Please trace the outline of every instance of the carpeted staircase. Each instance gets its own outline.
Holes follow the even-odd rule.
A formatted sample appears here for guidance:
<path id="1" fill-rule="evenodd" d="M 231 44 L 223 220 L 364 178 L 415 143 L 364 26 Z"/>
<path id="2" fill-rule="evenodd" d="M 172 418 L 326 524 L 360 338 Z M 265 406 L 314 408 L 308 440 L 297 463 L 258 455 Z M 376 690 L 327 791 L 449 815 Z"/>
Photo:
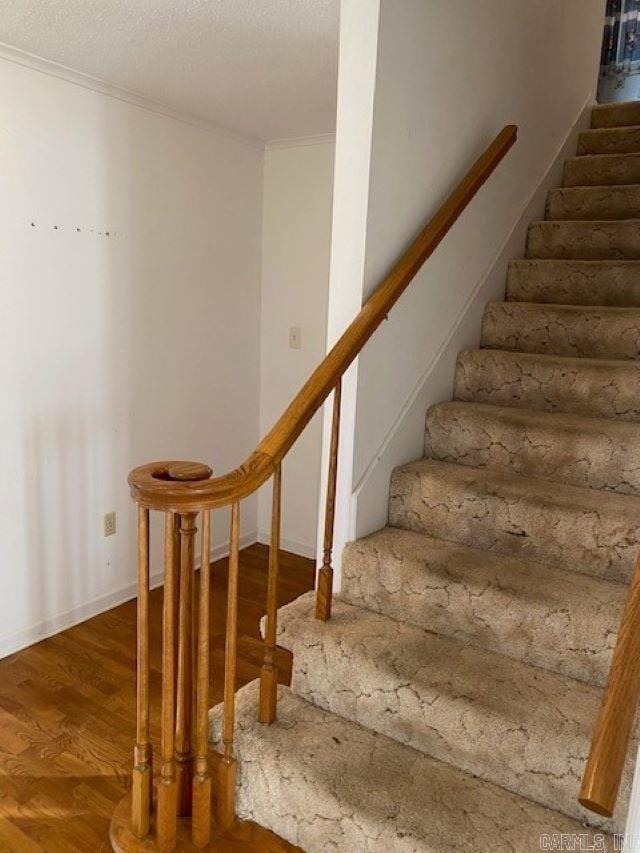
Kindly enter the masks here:
<path id="1" fill-rule="evenodd" d="M 390 487 L 389 527 L 348 546 L 343 558 L 343 587 L 329 623 L 315 621 L 312 593 L 281 610 L 279 642 L 295 654 L 292 687 L 279 689 L 278 722 L 266 728 L 256 722 L 257 682 L 238 693 L 239 811 L 306 850 L 375 853 L 422 851 L 527 851 L 570 848 L 543 846 L 542 835 L 588 833 L 594 849 L 615 849 L 610 833 L 623 831 L 637 743 L 632 744 L 615 816 L 609 822 L 583 809 L 576 799 L 626 592 L 640 544 L 640 103 L 595 107 L 591 129 L 580 135 L 578 155 L 565 163 L 563 188 L 549 192 L 546 221 L 530 225 L 525 258 L 509 265 L 505 302 L 487 305 L 482 328 L 482 349 L 459 354 L 452 402 L 436 405 L 427 413 L 425 457 L 395 470 Z M 213 711 L 213 737 L 217 740 L 218 712 Z"/>

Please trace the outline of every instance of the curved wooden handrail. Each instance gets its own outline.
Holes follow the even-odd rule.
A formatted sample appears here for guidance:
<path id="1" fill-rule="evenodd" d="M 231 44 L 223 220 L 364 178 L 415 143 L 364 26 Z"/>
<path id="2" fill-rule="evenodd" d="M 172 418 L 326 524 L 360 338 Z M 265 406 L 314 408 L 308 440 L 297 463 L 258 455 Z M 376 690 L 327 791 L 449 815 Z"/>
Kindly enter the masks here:
<path id="1" fill-rule="evenodd" d="M 212 480 L 212 469 L 199 462 L 161 461 L 138 467 L 128 475 L 132 496 L 139 506 L 138 589 L 138 673 L 137 734 L 132 775 L 132 800 L 116 810 L 111 826 L 111 838 L 127 840 L 127 849 L 147 849 L 146 837 L 153 833 L 152 846 L 167 850 L 182 849 L 187 836 L 196 847 L 210 846 L 212 777 L 209 770 L 207 732 L 209 628 L 207 563 L 210 559 L 210 510 L 230 504 L 229 563 L 225 650 L 222 744 L 216 784 L 217 824 L 227 830 L 236 820 L 235 694 L 238 640 L 240 502 L 273 476 L 272 519 L 267 587 L 265 648 L 260 678 L 259 720 L 266 725 L 277 719 L 278 670 L 275 661 L 277 626 L 281 498 L 281 461 L 316 412 L 334 391 L 322 566 L 317 574 L 316 619 L 330 619 L 333 581 L 332 555 L 342 376 L 381 322 L 517 138 L 515 125 L 504 128 L 409 247 L 249 458 L 236 470 Z M 148 660 L 149 509 L 165 512 L 165 578 L 162 633 L 163 663 L 161 719 L 161 774 L 156 801 L 155 833 L 151 821 L 152 748 L 149 741 Z M 194 544 L 198 513 L 202 511 L 201 574 L 198 613 L 198 665 L 194 715 Z M 191 814 L 191 828 L 177 820 Z"/>
<path id="2" fill-rule="evenodd" d="M 128 477 L 133 498 L 144 507 L 161 510 L 192 511 L 222 507 L 246 498 L 270 477 L 310 420 L 326 399 L 425 262 L 432 254 L 463 211 L 515 142 L 517 134 L 516 125 L 507 125 L 474 164 L 363 306 L 360 312 L 316 369 L 273 427 L 246 461 L 234 471 L 213 479 L 175 479 L 167 474 L 167 463 L 152 463 L 135 469 Z"/>
<path id="3" fill-rule="evenodd" d="M 609 817 L 613 814 L 640 695 L 640 556 L 636 563 L 633 580 L 628 594 L 614 651 L 603 698 L 592 740 L 590 753 L 583 777 L 579 800 L 583 806 L 601 815 Z"/>

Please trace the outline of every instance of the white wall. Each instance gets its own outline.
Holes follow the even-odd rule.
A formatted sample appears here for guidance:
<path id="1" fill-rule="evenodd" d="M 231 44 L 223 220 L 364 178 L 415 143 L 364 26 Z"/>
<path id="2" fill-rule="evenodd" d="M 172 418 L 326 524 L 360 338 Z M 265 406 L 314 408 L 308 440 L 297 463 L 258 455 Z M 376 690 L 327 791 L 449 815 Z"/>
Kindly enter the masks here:
<path id="1" fill-rule="evenodd" d="M 388 480 L 372 476 L 378 461 L 393 444 L 391 466 L 421 455 L 422 427 L 395 445 L 392 439 L 402 425 L 402 416 L 463 315 L 480 282 L 489 275 L 503 288 L 501 248 L 554 162 L 563 143 L 595 93 L 604 6 L 603 0 L 516 0 L 508 4 L 495 0 L 451 4 L 448 0 L 379 0 L 343 0 L 336 155 L 336 174 L 345 150 L 353 161 L 369 162 L 367 215 L 354 220 L 332 249 L 329 326 L 344 328 L 346 317 L 335 323 L 331 307 L 338 302 L 362 300 L 380 280 L 401 251 L 504 124 L 519 125 L 519 141 L 365 349 L 358 363 L 357 390 L 345 403 L 356 410 L 352 425 L 346 423 L 341 435 L 344 454 L 353 453 L 353 466 L 341 469 L 339 483 L 337 557 L 346 539 L 366 533 L 386 523 Z M 372 28 L 377 27 L 376 79 L 353 86 L 353 57 L 370 48 Z M 362 227 L 366 227 L 364 273 L 358 277 L 344 274 L 361 257 Z M 348 181 L 335 180 L 335 211 L 347 204 Z M 480 326 L 469 328 L 463 346 L 476 344 Z M 354 150 L 353 123 L 360 128 L 360 152 Z M 374 85 L 373 118 L 367 94 Z M 349 26 L 350 19 L 357 19 L 360 26 Z"/>
<path id="2" fill-rule="evenodd" d="M 155 458 L 186 457 L 209 462 L 219 474 L 234 467 L 254 448 L 259 436 L 259 315 L 262 172 L 262 150 L 7 61 L 0 61 L 0 95 L 3 117 L 0 129 L 0 364 L 3 401 L 0 422 L 2 477 L 0 484 L 0 653 L 10 650 L 129 596 L 135 575 L 134 509 L 125 484 L 130 467 Z M 258 526 L 256 501 L 243 504 L 243 532 L 254 537 Z M 118 533 L 109 539 L 102 536 L 102 515 L 111 509 L 117 511 Z M 228 534 L 223 513 L 215 513 L 214 545 L 222 549 Z"/>
<path id="3" fill-rule="evenodd" d="M 323 357 L 325 353 L 331 223 L 334 140 L 326 140 L 267 148 L 264 167 L 262 295 L 261 310 L 261 400 L 260 411 L 261 433 L 265 434 Z M 319 414 L 311 422 L 283 463 L 281 541 L 284 548 L 308 556 L 315 556 L 321 457 L 321 418 Z M 258 524 L 261 541 L 269 542 L 272 489 L 267 487 L 260 491 Z M 301 349 L 289 348 L 290 327 L 301 327 Z"/>
<path id="4" fill-rule="evenodd" d="M 361 307 L 365 258 L 370 162 L 378 36 L 378 0 L 341 0 L 339 66 L 337 104 L 337 121 L 327 332 L 327 351 L 331 348 Z M 351 508 L 354 440 L 358 371 L 357 358 L 342 379 L 340 438 L 338 449 L 338 475 L 334 529 L 333 565 L 336 571 L 335 586 L 339 589 L 341 555 L 345 542 L 351 538 Z M 322 459 L 328 459 L 332 425 L 332 395 L 324 407 L 322 445 Z M 321 514 L 318 519 L 317 542 L 317 563 L 322 564 L 324 528 L 324 519 Z M 326 466 L 321 475 L 321 506 L 326 502 Z"/>

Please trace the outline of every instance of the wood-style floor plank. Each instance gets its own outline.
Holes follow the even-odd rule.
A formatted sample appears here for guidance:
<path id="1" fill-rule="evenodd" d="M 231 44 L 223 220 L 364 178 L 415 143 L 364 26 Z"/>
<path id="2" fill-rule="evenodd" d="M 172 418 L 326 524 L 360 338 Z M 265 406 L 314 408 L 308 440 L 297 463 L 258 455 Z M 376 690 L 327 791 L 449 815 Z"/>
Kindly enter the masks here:
<path id="1" fill-rule="evenodd" d="M 92 853 L 109 850 L 108 831 L 113 809 L 129 788 L 135 728 L 135 647 L 136 606 L 133 600 L 0 661 L 0 853 Z M 265 611 L 268 548 L 257 544 L 241 551 L 239 597 L 239 642 L 238 688 L 258 676 L 261 658 L 259 622 Z M 227 559 L 213 563 L 211 601 L 211 702 L 222 700 L 226 603 Z M 160 732 L 160 635 L 162 588 L 150 594 L 151 735 L 156 755 Z M 314 562 L 282 551 L 280 566 L 279 604 L 290 601 L 313 587 Z M 272 849 L 272 842 L 251 830 L 251 838 L 243 831 L 223 842 L 220 851 Z M 280 649 L 276 658 L 286 677 L 291 658 Z"/>

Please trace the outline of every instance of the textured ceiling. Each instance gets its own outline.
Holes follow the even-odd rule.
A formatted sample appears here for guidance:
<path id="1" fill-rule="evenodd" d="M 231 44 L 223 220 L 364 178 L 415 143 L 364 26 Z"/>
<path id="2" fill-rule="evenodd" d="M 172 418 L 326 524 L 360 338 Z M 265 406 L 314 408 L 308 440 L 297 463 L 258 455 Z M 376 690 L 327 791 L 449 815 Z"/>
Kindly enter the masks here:
<path id="1" fill-rule="evenodd" d="M 262 140 L 327 133 L 334 130 L 337 69 L 339 0 L 11 0 L 2 4 L 0 15 L 0 41 L 106 81 L 165 104 L 189 116 Z"/>

